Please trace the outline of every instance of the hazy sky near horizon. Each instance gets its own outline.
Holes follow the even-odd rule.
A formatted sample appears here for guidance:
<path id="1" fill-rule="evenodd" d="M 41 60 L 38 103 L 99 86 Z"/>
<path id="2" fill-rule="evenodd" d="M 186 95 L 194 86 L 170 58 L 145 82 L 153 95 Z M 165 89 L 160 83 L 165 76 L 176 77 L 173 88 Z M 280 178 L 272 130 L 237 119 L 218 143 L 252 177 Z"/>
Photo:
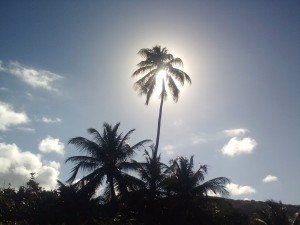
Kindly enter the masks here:
<path id="1" fill-rule="evenodd" d="M 0 1 L 0 185 L 24 185 L 29 178 L 29 172 L 36 172 L 38 181 L 46 188 L 54 188 L 57 180 L 66 181 L 70 175 L 72 165 L 64 163 L 65 159 L 77 153 L 74 146 L 66 144 L 71 137 L 82 136 L 90 138 L 86 131 L 90 126 L 100 131 L 104 122 L 114 124 L 121 121 L 120 131 L 125 132 L 136 128 L 130 143 L 134 144 L 143 139 L 155 140 L 159 102 L 154 96 L 146 107 L 145 97 L 138 96 L 132 87 L 135 80 L 130 77 L 141 59 L 137 54 L 139 49 L 152 47 L 157 44 L 168 48 L 170 53 L 182 59 L 184 64 L 183 70 L 189 74 L 193 85 L 185 85 L 181 90 L 178 103 L 174 103 L 170 97 L 164 105 L 162 123 L 160 149 L 164 163 L 179 155 L 194 156 L 195 165 L 209 164 L 207 179 L 222 176 L 229 178 L 232 182 L 228 187 L 233 199 L 280 200 L 284 203 L 300 204 L 299 188 L 300 154 L 299 144 L 300 110 L 300 3 L 295 1 L 134 1 L 18 1 Z M 141 152 L 136 155 L 136 159 L 143 160 Z"/>

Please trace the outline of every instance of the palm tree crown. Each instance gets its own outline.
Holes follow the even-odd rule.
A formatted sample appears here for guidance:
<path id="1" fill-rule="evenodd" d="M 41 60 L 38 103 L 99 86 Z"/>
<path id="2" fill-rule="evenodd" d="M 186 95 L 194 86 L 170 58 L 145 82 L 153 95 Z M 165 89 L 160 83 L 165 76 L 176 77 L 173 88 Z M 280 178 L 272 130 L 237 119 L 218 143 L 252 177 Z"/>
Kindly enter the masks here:
<path id="1" fill-rule="evenodd" d="M 77 137 L 70 139 L 69 143 L 73 144 L 81 151 L 86 153 L 86 155 L 74 156 L 68 158 L 65 162 L 71 162 L 75 164 L 72 170 L 72 174 L 67 182 L 73 182 L 75 179 L 79 171 L 86 172 L 89 173 L 80 180 L 83 185 L 87 185 L 94 190 L 101 185 L 105 178 L 109 186 L 109 195 L 112 201 L 116 200 L 115 186 L 118 186 L 120 190 L 126 192 L 125 180 L 124 177 L 129 175 L 122 170 L 125 169 L 126 162 L 135 152 L 138 149 L 150 140 L 144 140 L 132 146 L 129 145 L 127 141 L 134 130 L 134 128 L 124 135 L 117 132 L 120 124 L 120 122 L 113 126 L 105 123 L 103 125 L 103 132 L 101 135 L 96 129 L 92 128 L 88 129 L 88 133 L 93 134 L 93 141 L 89 140 L 83 137 Z"/>
<path id="2" fill-rule="evenodd" d="M 226 189 L 226 185 L 231 181 L 228 178 L 222 177 L 215 178 L 211 180 L 207 181 L 203 183 L 199 183 L 204 181 L 204 176 L 207 172 L 207 165 L 200 165 L 199 169 L 196 172 L 193 170 L 194 166 L 193 159 L 192 155 L 189 161 L 187 158 L 181 156 L 175 159 L 176 160 L 171 160 L 171 165 L 169 168 L 170 177 L 169 180 L 169 188 L 172 193 L 177 195 L 183 198 L 187 198 L 195 196 L 205 196 L 209 194 L 209 192 L 213 192 L 215 194 L 219 194 L 226 197 L 229 193 Z"/>
<path id="3" fill-rule="evenodd" d="M 179 69 L 173 66 L 183 66 L 183 63 L 181 59 L 174 56 L 168 52 L 167 48 L 162 48 L 158 45 L 151 48 L 145 48 L 141 49 L 138 53 L 144 60 L 137 64 L 138 68 L 132 75 L 134 77 L 140 75 L 144 75 L 139 80 L 134 83 L 134 88 L 138 90 L 140 95 L 146 95 L 146 104 L 148 104 L 156 85 L 156 78 L 160 70 L 164 70 L 166 73 L 166 80 L 163 80 L 163 83 L 161 95 L 162 98 L 166 98 L 167 94 L 164 84 L 165 81 L 169 88 L 174 101 L 176 102 L 178 101 L 179 93 L 180 92 L 175 82 L 175 80 L 179 81 L 181 85 L 184 85 L 185 81 L 189 82 L 191 85 L 191 79 L 186 73 Z"/>
<path id="4" fill-rule="evenodd" d="M 174 56 L 168 52 L 167 48 L 162 48 L 158 45 L 151 48 L 145 48 L 141 49 L 138 53 L 144 60 L 137 64 L 138 68 L 132 75 L 132 77 L 143 75 L 140 79 L 135 82 L 134 87 L 138 91 L 140 95 L 146 95 L 146 104 L 147 106 L 152 95 L 156 85 L 156 79 L 158 75 L 159 71 L 164 70 L 166 73 L 166 77 L 162 79 L 162 87 L 160 96 L 161 100 L 160 105 L 158 123 L 156 141 L 154 154 L 157 154 L 158 147 L 159 143 L 161 122 L 162 111 L 163 103 L 167 96 L 167 92 L 165 86 L 165 81 L 167 84 L 174 101 L 177 102 L 179 97 L 180 92 L 175 81 L 176 79 L 182 85 L 184 85 L 185 81 L 189 82 L 191 85 L 191 79 L 186 73 L 179 69 L 174 66 L 183 66 L 183 63 L 181 59 Z"/>
<path id="5" fill-rule="evenodd" d="M 154 148 L 155 147 L 151 146 L 151 155 L 146 149 L 144 154 L 145 156 L 145 162 L 141 162 L 133 161 L 133 165 L 132 163 L 133 168 L 138 174 L 141 179 L 142 183 L 140 189 L 146 192 L 146 197 L 150 200 L 154 200 L 162 195 L 164 191 L 166 175 L 164 172 L 167 168 L 167 167 L 168 166 L 161 162 L 161 158 L 159 153 L 159 155 L 155 155 L 154 152 Z"/>

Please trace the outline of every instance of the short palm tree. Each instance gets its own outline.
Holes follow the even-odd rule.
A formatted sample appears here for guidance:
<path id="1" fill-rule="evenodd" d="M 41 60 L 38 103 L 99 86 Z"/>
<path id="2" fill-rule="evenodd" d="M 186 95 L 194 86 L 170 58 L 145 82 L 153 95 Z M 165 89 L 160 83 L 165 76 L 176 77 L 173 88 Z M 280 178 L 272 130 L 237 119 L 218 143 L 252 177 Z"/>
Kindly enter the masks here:
<path id="1" fill-rule="evenodd" d="M 166 72 L 166 77 L 162 79 L 162 87 L 160 96 L 161 100 L 160 105 L 158 122 L 157 133 L 154 153 L 157 154 L 158 147 L 159 143 L 161 122 L 162 112 L 163 103 L 167 96 L 167 93 L 165 84 L 166 82 L 174 101 L 177 102 L 179 97 L 180 92 L 175 81 L 179 81 L 180 85 L 184 85 L 185 81 L 189 82 L 191 85 L 191 79 L 186 73 L 179 69 L 174 66 L 183 66 L 183 63 L 181 59 L 174 56 L 168 52 L 167 48 L 163 48 L 157 45 L 152 48 L 145 48 L 141 49 L 138 53 L 144 60 L 137 64 L 138 69 L 133 72 L 132 77 L 135 77 L 139 75 L 143 75 L 140 79 L 135 82 L 134 87 L 138 91 L 140 95 L 146 95 L 146 105 L 148 105 L 150 99 L 153 93 L 156 86 L 156 80 L 158 73 L 162 70 Z"/>
<path id="2" fill-rule="evenodd" d="M 103 131 L 101 135 L 96 129 L 92 128 L 88 129 L 89 134 L 93 135 L 93 140 L 89 140 L 83 137 L 76 137 L 69 140 L 69 144 L 74 144 L 79 150 L 85 153 L 85 155 L 81 155 L 69 157 L 65 162 L 71 162 L 75 164 L 72 170 L 72 174 L 68 181 L 72 183 L 75 179 L 79 171 L 85 172 L 89 173 L 80 180 L 81 184 L 87 185 L 89 190 L 96 190 L 103 182 L 105 179 L 109 189 L 109 195 L 112 202 L 116 202 L 116 195 L 115 186 L 118 186 L 121 191 L 126 192 L 127 190 L 125 178 L 128 179 L 129 175 L 124 172 L 125 167 L 128 159 L 133 156 L 134 152 L 151 140 L 143 140 L 132 146 L 130 146 L 127 142 L 134 129 L 125 134 L 118 134 L 118 130 L 120 123 L 115 124 L 114 126 L 104 123 L 103 126 Z"/>
<path id="3" fill-rule="evenodd" d="M 152 201 L 163 195 L 166 176 L 167 175 L 163 172 L 167 169 L 167 165 L 166 165 L 159 160 L 161 160 L 160 155 L 154 154 L 154 148 L 155 147 L 151 146 L 151 155 L 146 149 L 144 154 L 145 158 L 145 162 L 138 162 L 133 160 L 132 167 L 137 173 L 142 181 L 140 186 L 140 190 L 144 191 L 145 195 L 145 196 L 148 200 Z"/>
<path id="4" fill-rule="evenodd" d="M 230 181 L 227 177 L 220 177 L 212 179 L 203 183 L 199 183 L 204 181 L 204 176 L 207 172 L 207 165 L 200 165 L 199 169 L 196 172 L 193 170 L 194 166 L 193 159 L 192 155 L 189 161 L 186 157 L 181 156 L 173 160 L 170 161 L 171 165 L 169 168 L 169 172 L 170 176 L 168 182 L 170 193 L 185 199 L 191 198 L 195 196 L 207 196 L 211 192 L 218 194 L 222 196 L 226 196 L 230 193 L 226 190 L 226 186 Z"/>

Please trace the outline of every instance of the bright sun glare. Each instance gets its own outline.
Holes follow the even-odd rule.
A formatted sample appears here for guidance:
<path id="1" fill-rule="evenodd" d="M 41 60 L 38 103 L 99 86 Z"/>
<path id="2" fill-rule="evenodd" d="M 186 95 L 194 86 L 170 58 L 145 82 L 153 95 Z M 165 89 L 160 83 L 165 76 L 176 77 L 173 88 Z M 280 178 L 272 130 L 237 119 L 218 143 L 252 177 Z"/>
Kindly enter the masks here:
<path id="1" fill-rule="evenodd" d="M 164 70 L 160 70 L 157 75 L 156 78 L 156 84 L 154 92 L 154 96 L 159 96 L 161 94 L 162 88 L 162 84 L 163 78 L 165 81 L 166 75 L 166 71 Z"/>

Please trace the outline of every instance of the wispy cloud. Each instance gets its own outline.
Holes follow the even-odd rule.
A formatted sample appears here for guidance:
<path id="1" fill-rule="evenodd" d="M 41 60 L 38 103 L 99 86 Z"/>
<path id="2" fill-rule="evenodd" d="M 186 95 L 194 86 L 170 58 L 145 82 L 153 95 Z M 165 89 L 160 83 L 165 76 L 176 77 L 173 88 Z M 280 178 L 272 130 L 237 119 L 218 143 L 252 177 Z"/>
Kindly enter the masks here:
<path id="1" fill-rule="evenodd" d="M 226 185 L 227 190 L 229 191 L 231 195 L 236 196 L 240 195 L 251 194 L 256 193 L 256 191 L 253 187 L 249 186 L 242 186 L 237 184 L 231 183 Z"/>
<path id="2" fill-rule="evenodd" d="M 58 138 L 54 138 L 50 136 L 48 136 L 40 142 L 39 146 L 39 150 L 44 153 L 47 153 L 54 152 L 59 154 L 62 155 L 64 154 L 64 145 Z"/>
<path id="3" fill-rule="evenodd" d="M 54 86 L 54 82 L 63 78 L 63 77 L 50 71 L 38 69 L 23 65 L 18 62 L 9 62 L 8 66 L 3 66 L 1 62 L 0 66 L 0 70 L 16 76 L 22 80 L 22 81 L 35 88 L 40 88 L 45 89 L 51 91 L 58 91 Z"/>
<path id="4" fill-rule="evenodd" d="M 0 90 L 3 91 L 8 91 L 8 88 L 4 87 L 0 87 Z"/>
<path id="5" fill-rule="evenodd" d="M 242 128 L 239 128 L 235 129 L 230 129 L 222 131 L 227 135 L 227 136 L 232 137 L 242 136 L 246 134 L 248 132 L 250 132 L 246 129 Z"/>
<path id="6" fill-rule="evenodd" d="M 231 157 L 242 154 L 251 154 L 254 150 L 256 148 L 257 144 L 256 140 L 250 137 L 244 137 L 249 131 L 248 129 L 240 128 L 236 129 L 231 129 L 222 131 L 228 136 L 232 138 L 222 147 L 221 151 L 223 155 L 231 156 Z"/>
<path id="7" fill-rule="evenodd" d="M 35 129 L 34 128 L 24 127 L 19 127 L 16 129 L 21 130 L 27 132 L 35 132 Z"/>
<path id="8" fill-rule="evenodd" d="M 267 175 L 263 180 L 264 184 L 265 183 L 275 182 L 278 181 L 278 177 L 271 175 Z"/>
<path id="9" fill-rule="evenodd" d="M 162 150 L 164 151 L 169 155 L 173 155 L 174 153 L 175 146 L 171 145 L 167 145 L 163 147 Z"/>
<path id="10" fill-rule="evenodd" d="M 61 119 L 57 117 L 58 118 L 53 118 L 45 117 L 44 115 L 44 118 L 43 116 L 41 121 L 45 123 L 59 123 L 63 121 Z"/>
<path id="11" fill-rule="evenodd" d="M 4 102 L 1 102 L 0 100 L 0 130 L 4 131 L 8 129 L 8 127 L 16 125 L 28 123 L 29 121 L 29 119 L 25 112 L 15 112 L 12 106 Z"/>
<path id="12" fill-rule="evenodd" d="M 36 174 L 36 179 L 40 184 L 44 188 L 48 189 L 55 188 L 59 174 L 60 164 L 54 161 L 47 162 L 43 161 L 39 154 L 34 154 L 28 151 L 23 151 L 15 144 L 7 144 L 0 141 L 0 170 L 1 178 L 8 184 L 10 182 L 12 186 L 16 188 L 25 183 L 29 180 L 30 173 L 35 172 Z"/>

